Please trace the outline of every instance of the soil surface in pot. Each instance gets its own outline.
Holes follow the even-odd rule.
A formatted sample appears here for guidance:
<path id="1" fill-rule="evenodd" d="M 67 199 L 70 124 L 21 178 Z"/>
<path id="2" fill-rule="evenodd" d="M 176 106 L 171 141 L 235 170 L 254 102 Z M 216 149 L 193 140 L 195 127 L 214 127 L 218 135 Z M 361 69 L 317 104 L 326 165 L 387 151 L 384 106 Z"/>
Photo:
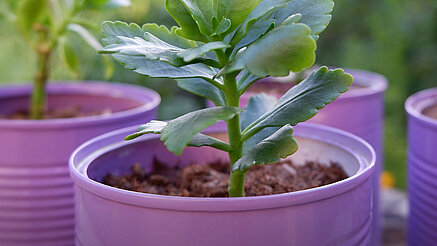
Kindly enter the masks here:
<path id="1" fill-rule="evenodd" d="M 433 105 L 431 106 L 430 106 L 426 108 L 422 111 L 422 115 L 423 114 L 434 119 L 437 119 L 437 105 Z"/>
<path id="2" fill-rule="evenodd" d="M 177 166 L 169 167 L 155 159 L 153 173 L 148 173 L 138 164 L 132 165 L 132 174 L 121 176 L 114 176 L 109 174 L 104 177 L 103 183 L 107 185 L 128 190 L 147 193 L 165 195 L 191 197 L 228 197 L 227 191 L 229 182 L 229 166 L 222 163 L 214 163 L 206 165 L 194 165 L 186 166 L 181 168 Z M 325 165 L 315 162 L 308 162 L 304 165 L 294 165 L 290 160 L 285 160 L 278 164 L 258 166 L 254 166 L 246 173 L 245 186 L 246 196 L 256 196 L 277 194 L 308 189 L 330 184 L 347 178 L 348 177 L 341 166 L 336 163 Z"/>
<path id="3" fill-rule="evenodd" d="M 54 119 L 75 118 L 102 115 L 110 114 L 112 113 L 111 109 L 100 110 L 90 111 L 86 112 L 81 106 L 70 106 L 70 107 L 51 109 L 47 110 L 44 114 L 44 119 Z M 9 115 L 3 116 L 5 115 L 0 115 L 0 119 L 23 120 L 30 119 L 30 114 L 28 110 L 18 110 L 13 113 Z"/>

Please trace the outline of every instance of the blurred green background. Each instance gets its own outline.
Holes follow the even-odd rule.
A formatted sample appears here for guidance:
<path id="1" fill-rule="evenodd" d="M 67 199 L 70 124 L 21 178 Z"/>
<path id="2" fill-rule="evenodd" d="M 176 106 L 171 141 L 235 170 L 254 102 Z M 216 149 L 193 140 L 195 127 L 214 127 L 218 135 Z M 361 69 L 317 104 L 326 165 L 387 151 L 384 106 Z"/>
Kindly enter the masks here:
<path id="1" fill-rule="evenodd" d="M 397 187 L 406 189 L 406 118 L 402 104 L 408 96 L 417 91 L 437 85 L 437 0 L 337 0 L 333 15 L 333 20 L 318 42 L 318 64 L 355 68 L 369 70 L 385 75 L 389 81 L 389 88 L 386 95 L 385 156 L 385 169 L 395 176 Z M 23 83 L 31 80 L 35 69 L 35 55 L 10 23 L 0 20 L 0 80 L 0 84 L 9 83 Z M 126 70 L 116 63 L 116 69 L 111 81 L 117 81 L 138 84 L 152 88 L 161 94 L 163 102 L 159 112 L 159 119 L 169 119 L 205 105 L 203 100 L 180 90 L 173 81 L 164 79 L 149 79 Z M 163 8 L 165 0 L 132 0 L 132 6 L 116 10 L 108 10 L 103 13 L 91 12 L 82 13 L 95 24 L 95 35 L 100 35 L 99 27 L 102 20 L 120 20 L 142 24 L 148 22 L 154 22 L 171 26 L 175 24 Z M 71 74 L 64 66 L 53 66 L 52 80 L 80 79 L 93 80 L 105 80 L 102 62 L 94 50 L 85 44 L 77 37 L 71 37 L 76 40 L 74 48 L 79 54 L 81 61 L 79 76 Z M 59 55 L 51 63 L 60 64 Z"/>

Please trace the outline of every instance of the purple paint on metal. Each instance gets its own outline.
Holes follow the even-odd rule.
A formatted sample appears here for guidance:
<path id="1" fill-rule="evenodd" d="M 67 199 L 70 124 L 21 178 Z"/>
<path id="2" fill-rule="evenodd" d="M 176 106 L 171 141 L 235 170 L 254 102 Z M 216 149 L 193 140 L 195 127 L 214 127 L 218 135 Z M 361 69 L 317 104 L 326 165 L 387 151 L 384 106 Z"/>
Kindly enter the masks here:
<path id="1" fill-rule="evenodd" d="M 408 221 L 408 242 L 410 246 L 427 246 L 435 245 L 437 241 L 437 236 L 435 232 L 437 231 L 437 205 L 436 201 L 437 197 L 435 191 L 437 187 L 437 120 L 423 114 L 423 110 L 431 106 L 437 105 L 437 87 L 419 92 L 409 97 L 406 101 L 405 106 L 408 116 L 408 188 L 410 211 Z"/>
<path id="2" fill-rule="evenodd" d="M 169 163 L 184 165 L 201 161 L 202 163 L 226 158 L 225 153 L 206 147 L 198 148 L 188 147 L 180 158 L 167 151 L 156 135 L 147 135 L 129 142 L 122 141 L 124 137 L 136 128 L 124 129 L 103 135 L 87 142 L 76 150 L 70 160 L 70 172 L 75 182 L 76 200 L 77 245 L 105 246 L 110 245 L 146 245 L 163 246 L 184 245 L 235 246 L 240 245 L 263 246 L 304 245 L 308 246 L 331 245 L 370 245 L 370 235 L 372 219 L 372 175 L 374 167 L 375 155 L 370 145 L 352 134 L 320 125 L 303 124 L 294 128 L 300 144 L 300 150 L 292 157 L 295 163 L 301 163 L 305 160 L 317 159 L 323 162 L 338 161 L 343 165 L 350 177 L 345 180 L 322 187 L 297 192 L 266 196 L 238 198 L 193 198 L 166 196 L 140 193 L 109 187 L 98 182 L 106 173 L 122 174 L 128 172 L 132 163 L 139 163 L 150 171 L 153 158 Z M 215 126 L 208 130 L 209 134 L 223 133 L 223 126 Z"/>
<path id="3" fill-rule="evenodd" d="M 69 176 L 68 167 L 68 158 L 75 148 L 87 140 L 100 134 L 134 124 L 139 124 L 155 117 L 156 109 L 160 102 L 160 96 L 153 91 L 136 86 L 113 83 L 89 82 L 91 83 L 53 83 L 48 86 L 49 102 L 50 107 L 58 108 L 72 106 L 81 106 L 84 111 L 91 111 L 109 109 L 115 113 L 105 115 L 66 119 L 53 119 L 37 121 L 33 120 L 12 120 L 0 119 L 0 245 L 16 246 L 31 245 L 51 245 L 55 246 L 74 245 L 74 213 L 73 182 Z M 21 86 L 0 86 L 0 114 L 4 115 L 27 107 L 29 95 L 31 88 L 29 84 Z"/>

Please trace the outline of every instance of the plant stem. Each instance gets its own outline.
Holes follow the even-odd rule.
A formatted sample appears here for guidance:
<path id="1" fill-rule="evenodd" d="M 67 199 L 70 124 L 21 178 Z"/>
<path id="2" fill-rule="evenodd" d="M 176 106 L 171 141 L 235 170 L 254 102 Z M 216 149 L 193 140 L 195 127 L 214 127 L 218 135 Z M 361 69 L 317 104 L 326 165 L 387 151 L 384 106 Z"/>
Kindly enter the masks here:
<path id="1" fill-rule="evenodd" d="M 237 115 L 231 119 L 227 121 L 228 134 L 229 138 L 229 142 L 233 149 L 229 154 L 231 169 L 233 165 L 236 161 L 242 157 L 242 151 L 243 143 L 241 140 L 241 134 L 240 119 L 239 115 Z M 239 107 L 239 103 L 240 97 L 238 93 L 237 86 L 235 78 L 235 74 L 229 74 L 224 76 L 225 91 L 226 97 L 227 106 Z M 240 197 L 244 196 L 244 172 L 238 171 L 240 172 L 231 172 L 230 177 L 230 183 L 228 192 L 230 197 Z"/>
<path id="2" fill-rule="evenodd" d="M 33 88 L 30 109 L 31 119 L 42 119 L 46 105 L 46 84 L 48 79 L 49 73 L 49 63 L 51 55 L 51 50 L 49 45 L 47 41 L 48 37 L 48 31 L 44 26 L 36 24 L 35 27 L 36 30 L 39 34 L 39 43 L 37 47 L 37 54 L 38 58 L 37 63 L 37 71 L 34 78 L 34 86 Z"/>

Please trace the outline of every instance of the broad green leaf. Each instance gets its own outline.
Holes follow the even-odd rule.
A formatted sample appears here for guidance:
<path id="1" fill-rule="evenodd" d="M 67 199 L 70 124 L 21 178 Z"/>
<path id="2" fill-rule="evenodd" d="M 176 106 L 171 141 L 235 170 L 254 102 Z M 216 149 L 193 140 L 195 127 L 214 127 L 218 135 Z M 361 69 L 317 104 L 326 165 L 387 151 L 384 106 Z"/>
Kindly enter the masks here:
<path id="1" fill-rule="evenodd" d="M 333 0 L 293 0 L 295 1 L 290 1 L 286 7 L 277 10 L 272 17 L 278 21 L 280 24 L 290 16 L 296 14 L 300 14 L 303 16 L 299 22 L 304 24 L 310 27 L 313 36 L 316 41 L 318 39 L 318 35 L 326 28 L 332 18 L 330 14 L 333 10 L 334 4 Z"/>
<path id="2" fill-rule="evenodd" d="M 165 62 L 177 67 L 182 66 L 187 64 L 183 60 L 178 54 L 185 50 L 184 49 L 171 45 L 161 40 L 149 33 L 145 33 L 145 39 L 137 37 L 132 38 L 120 36 L 116 37 L 117 44 L 108 45 L 98 52 L 102 54 L 112 54 L 116 53 L 124 55 L 135 56 L 139 56 L 143 57 L 148 60 L 156 60 Z"/>
<path id="3" fill-rule="evenodd" d="M 177 83 L 179 87 L 187 91 L 197 95 L 200 96 L 204 97 L 214 102 L 216 106 L 224 106 L 225 104 L 225 97 L 224 92 L 216 87 L 210 83 L 202 79 L 182 79 L 177 81 Z"/>
<path id="4" fill-rule="evenodd" d="M 179 0 L 166 0 L 165 5 L 168 12 L 177 23 L 179 24 L 180 28 L 175 31 L 179 36 L 192 40 L 204 42 L 208 42 L 208 38 L 200 32 L 199 28 L 192 16 L 184 4 Z"/>
<path id="5" fill-rule="evenodd" d="M 238 91 L 240 95 L 244 93 L 250 86 L 251 85 L 258 80 L 261 79 L 261 78 L 252 74 L 246 69 L 244 69 L 241 73 L 241 75 L 237 82 L 237 85 Z"/>
<path id="6" fill-rule="evenodd" d="M 71 24 L 66 28 L 71 31 L 77 34 L 91 47 L 96 50 L 99 50 L 103 48 L 103 47 L 97 39 L 84 27 L 78 24 Z"/>
<path id="7" fill-rule="evenodd" d="M 296 152 L 298 148 L 297 141 L 292 137 L 293 129 L 290 125 L 285 125 L 274 133 L 274 134 L 263 140 L 257 144 L 237 161 L 235 163 L 232 168 L 232 172 L 240 171 L 244 171 L 248 169 L 254 165 L 262 165 L 274 163 L 279 162 L 281 158 L 284 158 Z"/>
<path id="8" fill-rule="evenodd" d="M 76 76 L 78 75 L 80 61 L 76 53 L 73 49 L 68 39 L 64 38 L 61 38 L 59 44 L 61 45 L 59 46 L 63 60 L 71 72 Z"/>
<path id="9" fill-rule="evenodd" d="M 346 73 L 341 69 L 330 70 L 326 67 L 322 67 L 316 71 L 313 71 L 308 77 L 297 85 L 293 86 L 289 91 L 282 96 L 273 109 L 266 113 L 255 121 L 243 131 L 244 135 L 250 136 L 266 127 L 280 127 L 284 125 L 289 124 L 293 126 L 300 122 L 306 121 L 317 114 L 318 110 L 331 102 L 341 94 L 347 91 L 353 80 L 352 76 Z"/>
<path id="10" fill-rule="evenodd" d="M 224 69 L 224 73 L 228 73 L 241 70 L 244 68 L 248 69 L 251 73 L 259 77 L 274 76 L 287 76 L 290 71 L 298 72 L 313 65 L 315 60 L 315 56 L 316 44 L 314 40 L 311 36 L 311 31 L 306 25 L 298 23 L 288 22 L 277 27 L 253 43 L 245 50 L 236 56 L 229 66 Z"/>
<path id="11" fill-rule="evenodd" d="M 291 0 L 261 0 L 259 4 L 255 8 L 246 18 L 233 35 L 231 42 L 231 45 L 236 45 L 239 41 L 245 37 L 251 28 L 259 19 L 263 18 L 267 18 L 271 16 L 276 9 L 286 6 L 286 4 Z"/>
<path id="12" fill-rule="evenodd" d="M 230 47 L 229 45 L 223 42 L 216 41 L 218 42 L 213 42 L 207 43 L 198 47 L 193 48 L 185 50 L 179 53 L 178 55 L 183 58 L 184 62 L 189 62 L 202 57 L 207 53 L 212 51 L 226 48 Z"/>
<path id="13" fill-rule="evenodd" d="M 44 14 L 48 7 L 47 5 L 47 1 L 45 0 L 21 0 L 18 6 L 17 15 L 17 23 L 22 29 L 26 36 L 31 30 L 32 30 L 33 26 Z"/>
<path id="14" fill-rule="evenodd" d="M 198 147 L 207 146 L 213 147 L 219 149 L 226 151 L 231 151 L 231 146 L 222 141 L 212 137 L 205 135 L 201 133 L 197 133 L 188 144 L 188 146 Z M 156 134 L 161 134 L 166 126 L 167 126 L 168 122 L 152 120 L 152 121 L 139 127 L 138 132 L 130 135 L 125 138 L 125 140 L 131 140 L 139 137 L 143 135 L 151 133 Z"/>
<path id="15" fill-rule="evenodd" d="M 212 19 L 214 16 L 214 0 L 180 0 L 185 6 L 198 26 L 201 33 L 208 36 L 212 34 Z"/>
<path id="16" fill-rule="evenodd" d="M 149 60 L 142 56 L 132 56 L 120 54 L 113 54 L 114 59 L 121 63 L 124 67 L 137 73 L 151 77 L 158 78 L 171 78 L 175 79 L 180 78 L 201 78 L 214 79 L 217 72 L 210 67 L 206 65 L 202 64 L 192 64 L 184 66 L 178 67 L 173 66 L 165 62 L 157 60 Z M 219 80 L 218 83 L 222 83 Z"/>
<path id="17" fill-rule="evenodd" d="M 250 13 L 260 2 L 260 0 L 215 0 L 216 4 L 217 14 L 218 19 L 226 18 L 231 21 L 231 25 L 229 30 L 232 31 L 238 27 L 246 18 Z"/>
<path id="18" fill-rule="evenodd" d="M 243 131 L 247 127 L 254 121 L 273 108 L 277 100 L 274 96 L 267 95 L 263 93 L 257 95 L 250 98 L 247 106 L 245 111 L 241 112 L 241 127 Z M 245 141 L 243 147 L 243 154 L 249 151 L 257 144 L 263 140 L 270 136 L 280 128 L 270 127 L 265 129 L 264 129 L 250 138 Z"/>
<path id="19" fill-rule="evenodd" d="M 161 134 L 161 139 L 170 151 L 178 155 L 182 153 L 184 149 L 192 140 L 194 136 L 195 136 L 208 127 L 220 120 L 228 120 L 241 113 L 242 109 L 235 107 L 216 107 L 214 108 L 210 108 L 194 111 L 168 122 L 152 121 L 144 125 L 138 129 L 138 133 L 133 134 L 125 138 L 128 139 L 132 139 L 147 133 L 152 133 Z M 196 145 L 200 145 L 198 141 Z"/>
<path id="20" fill-rule="evenodd" d="M 184 148 L 188 145 L 194 136 L 203 130 L 221 120 L 228 120 L 241 113 L 242 109 L 235 107 L 217 107 L 213 108 L 210 108 L 194 111 L 173 120 L 169 121 L 168 125 L 164 128 L 161 135 L 161 139 L 167 147 L 169 151 L 179 155 L 183 152 Z"/>

